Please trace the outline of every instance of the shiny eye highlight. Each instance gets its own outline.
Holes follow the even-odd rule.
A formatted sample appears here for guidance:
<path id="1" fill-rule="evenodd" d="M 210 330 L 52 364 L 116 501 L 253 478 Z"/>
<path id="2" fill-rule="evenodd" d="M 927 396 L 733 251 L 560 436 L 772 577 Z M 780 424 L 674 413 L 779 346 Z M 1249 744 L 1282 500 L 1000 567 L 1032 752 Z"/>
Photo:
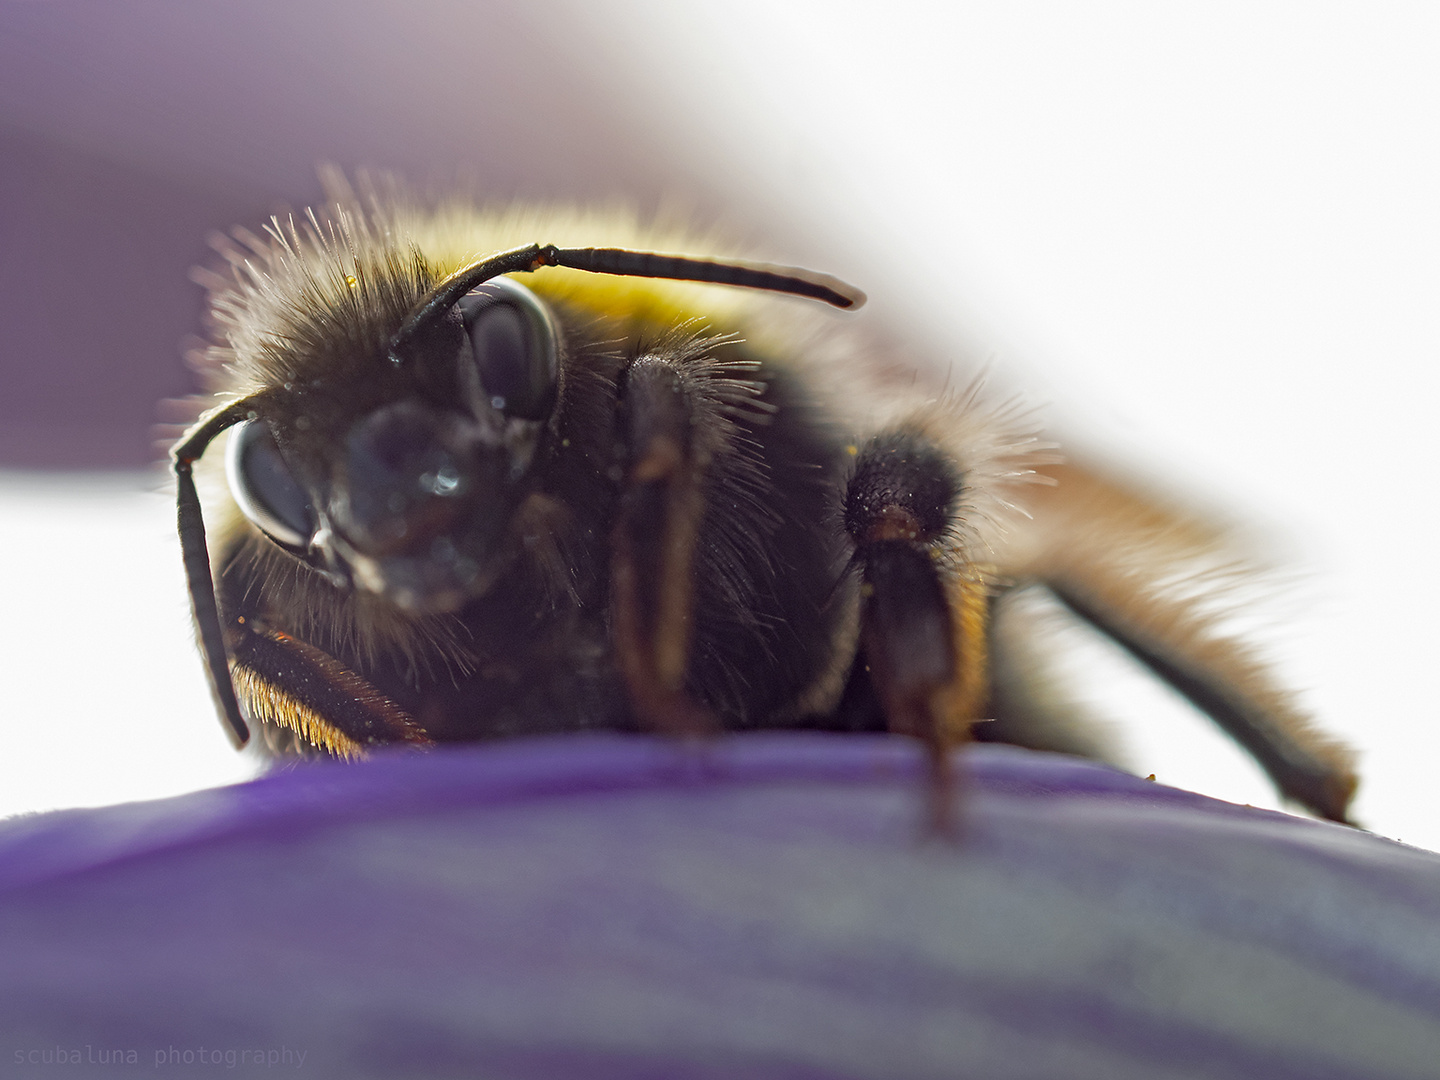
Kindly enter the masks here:
<path id="1" fill-rule="evenodd" d="M 455 304 L 464 322 L 480 381 L 489 406 L 508 416 L 533 420 L 546 419 L 553 405 L 558 373 L 558 335 L 550 312 L 530 290 L 506 277 L 488 280 Z"/>
<path id="2" fill-rule="evenodd" d="M 275 542 L 300 553 L 307 549 L 316 530 L 316 516 L 310 497 L 293 476 L 267 424 L 257 419 L 244 422 L 235 428 L 229 440 L 226 465 L 228 482 L 237 505 L 245 516 Z"/>

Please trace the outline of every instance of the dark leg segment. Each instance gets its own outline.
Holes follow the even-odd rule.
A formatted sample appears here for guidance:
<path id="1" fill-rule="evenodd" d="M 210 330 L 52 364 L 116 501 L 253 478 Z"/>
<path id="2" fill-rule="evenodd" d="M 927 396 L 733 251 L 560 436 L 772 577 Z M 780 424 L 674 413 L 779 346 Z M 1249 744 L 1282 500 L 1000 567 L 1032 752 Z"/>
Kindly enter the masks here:
<path id="1" fill-rule="evenodd" d="M 1352 752 L 1318 728 L 1245 642 L 1231 634 L 1226 622 L 1252 581 L 1264 581 L 1264 566 L 1255 564 L 1244 546 L 1211 518 L 1072 463 L 1045 470 L 1058 482 L 1052 487 L 1036 488 L 1027 503 L 1031 516 L 1017 528 L 1017 541 L 1010 549 L 1023 557 L 1003 568 L 1008 579 L 1037 581 L 1079 617 L 1124 647 L 1141 663 L 1211 717 L 1266 769 L 1282 793 L 1332 820 L 1345 821 L 1357 783 Z M 1048 707 L 1041 699 L 1022 704 L 1014 718 L 1034 731 L 1046 725 L 1026 723 L 1027 708 L 1042 718 Z M 1217 582 L 1218 594 L 1204 586 L 1208 578 Z"/>
<path id="2" fill-rule="evenodd" d="M 949 751 L 967 739 L 984 696 L 986 588 L 979 576 L 957 552 L 955 520 L 963 483 L 956 463 L 920 433 L 901 431 L 877 436 L 859 452 L 856 471 L 847 490 L 845 517 L 864 576 L 861 637 L 863 657 L 890 730 L 920 738 L 929 748 L 933 775 L 933 822 L 942 831 L 950 826 L 952 794 Z"/>
<path id="3" fill-rule="evenodd" d="M 1056 595 L 1080 616 L 1101 630 L 1218 724 L 1264 768 L 1281 792 L 1332 821 L 1348 822 L 1348 807 L 1358 785 L 1354 773 L 1337 766 L 1337 755 L 1323 745 L 1299 741 L 1266 710 L 1245 694 L 1247 687 L 1218 680 L 1199 664 L 1165 650 L 1162 643 L 1130 632 L 1128 628 L 1088 601 L 1083 593 L 1058 583 L 1051 586 Z"/>
<path id="4" fill-rule="evenodd" d="M 326 653 L 287 634 L 257 630 L 241 624 L 231 636 L 233 660 L 230 671 L 240 700 L 252 718 L 290 731 L 307 743 L 344 758 L 359 757 L 374 746 L 397 743 L 431 745 L 431 741 L 415 721 L 371 684 Z"/>
<path id="5" fill-rule="evenodd" d="M 698 536 L 705 509 L 703 481 L 709 453 L 703 441 L 705 428 L 696 410 L 706 405 L 688 391 L 683 371 L 656 356 L 638 358 L 627 371 L 622 391 L 622 428 L 627 450 L 624 486 L 614 532 L 611 577 L 613 643 L 617 664 L 640 722 L 651 729 L 672 734 L 696 735 L 717 729 L 716 721 L 686 692 L 685 683 L 694 629 L 694 566 Z"/>
<path id="6" fill-rule="evenodd" d="M 919 544 L 902 540 L 877 540 L 866 545 L 863 553 L 865 578 L 862 639 L 865 656 L 890 729 L 934 743 L 939 733 L 931 705 L 932 696 L 954 679 L 956 644 L 948 598 L 930 554 Z"/>

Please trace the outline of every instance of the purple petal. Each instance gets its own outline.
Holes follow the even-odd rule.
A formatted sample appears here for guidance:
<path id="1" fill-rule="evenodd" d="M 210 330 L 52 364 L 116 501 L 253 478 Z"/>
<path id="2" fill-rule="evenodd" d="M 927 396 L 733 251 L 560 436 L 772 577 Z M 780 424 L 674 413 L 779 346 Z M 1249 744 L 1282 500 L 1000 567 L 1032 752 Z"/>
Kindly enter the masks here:
<path id="1" fill-rule="evenodd" d="M 109 1075 L 121 1065 L 179 1075 L 297 1070 L 320 1076 L 675 1077 L 1433 1077 L 1440 1073 L 1440 857 L 1339 826 L 1216 802 L 1072 759 L 978 746 L 964 758 L 963 839 L 956 845 L 922 838 L 923 763 L 913 744 L 885 738 L 760 734 L 694 748 L 632 737 L 571 738 L 382 757 L 359 766 L 310 765 L 244 785 L 157 802 L 14 819 L 0 828 L 0 1075 Z"/>

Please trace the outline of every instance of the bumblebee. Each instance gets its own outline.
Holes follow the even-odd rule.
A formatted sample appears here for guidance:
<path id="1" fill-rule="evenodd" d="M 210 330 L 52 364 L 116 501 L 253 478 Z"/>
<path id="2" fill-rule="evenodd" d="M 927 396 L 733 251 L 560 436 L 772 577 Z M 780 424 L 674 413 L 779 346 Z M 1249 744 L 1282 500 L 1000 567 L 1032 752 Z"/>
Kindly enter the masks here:
<path id="1" fill-rule="evenodd" d="M 785 728 L 905 732 L 930 748 L 937 815 L 944 817 L 952 749 L 974 737 L 1104 757 L 1104 747 L 1073 721 L 1053 687 L 1029 598 L 1043 591 L 1107 635 L 1213 718 L 1266 768 L 1284 795 L 1342 822 L 1356 783 L 1348 751 L 1312 726 L 1193 586 L 1227 561 L 1225 531 L 1092 470 L 1060 462 L 1021 410 L 927 381 L 905 357 L 832 308 L 858 308 L 863 295 L 825 275 L 707 254 L 717 248 L 605 216 L 343 192 L 331 208 L 224 241 L 228 269 L 206 274 L 215 339 L 203 358 L 221 400 L 175 446 L 179 527 L 196 625 L 220 715 L 237 746 L 256 733 L 268 754 L 360 756 L 387 743 L 415 746 L 591 729 L 686 734 Z M 210 455 L 223 442 L 224 484 Z"/>

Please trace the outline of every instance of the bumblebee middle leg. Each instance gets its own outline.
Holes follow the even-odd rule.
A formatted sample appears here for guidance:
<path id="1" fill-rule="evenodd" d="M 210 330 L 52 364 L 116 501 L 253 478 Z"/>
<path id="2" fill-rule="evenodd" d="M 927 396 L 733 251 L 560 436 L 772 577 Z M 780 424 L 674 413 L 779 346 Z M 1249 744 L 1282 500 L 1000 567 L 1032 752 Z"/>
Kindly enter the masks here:
<path id="1" fill-rule="evenodd" d="M 982 572 L 961 557 L 955 521 L 962 502 L 963 480 L 958 463 L 921 433 L 902 429 L 878 435 L 858 451 L 856 469 L 845 495 L 845 520 L 863 573 L 861 627 L 862 657 L 889 730 L 911 735 L 925 742 L 931 758 L 934 823 L 944 829 L 949 823 L 951 795 L 950 751 L 967 740 L 986 696 L 986 617 L 989 593 Z"/>

